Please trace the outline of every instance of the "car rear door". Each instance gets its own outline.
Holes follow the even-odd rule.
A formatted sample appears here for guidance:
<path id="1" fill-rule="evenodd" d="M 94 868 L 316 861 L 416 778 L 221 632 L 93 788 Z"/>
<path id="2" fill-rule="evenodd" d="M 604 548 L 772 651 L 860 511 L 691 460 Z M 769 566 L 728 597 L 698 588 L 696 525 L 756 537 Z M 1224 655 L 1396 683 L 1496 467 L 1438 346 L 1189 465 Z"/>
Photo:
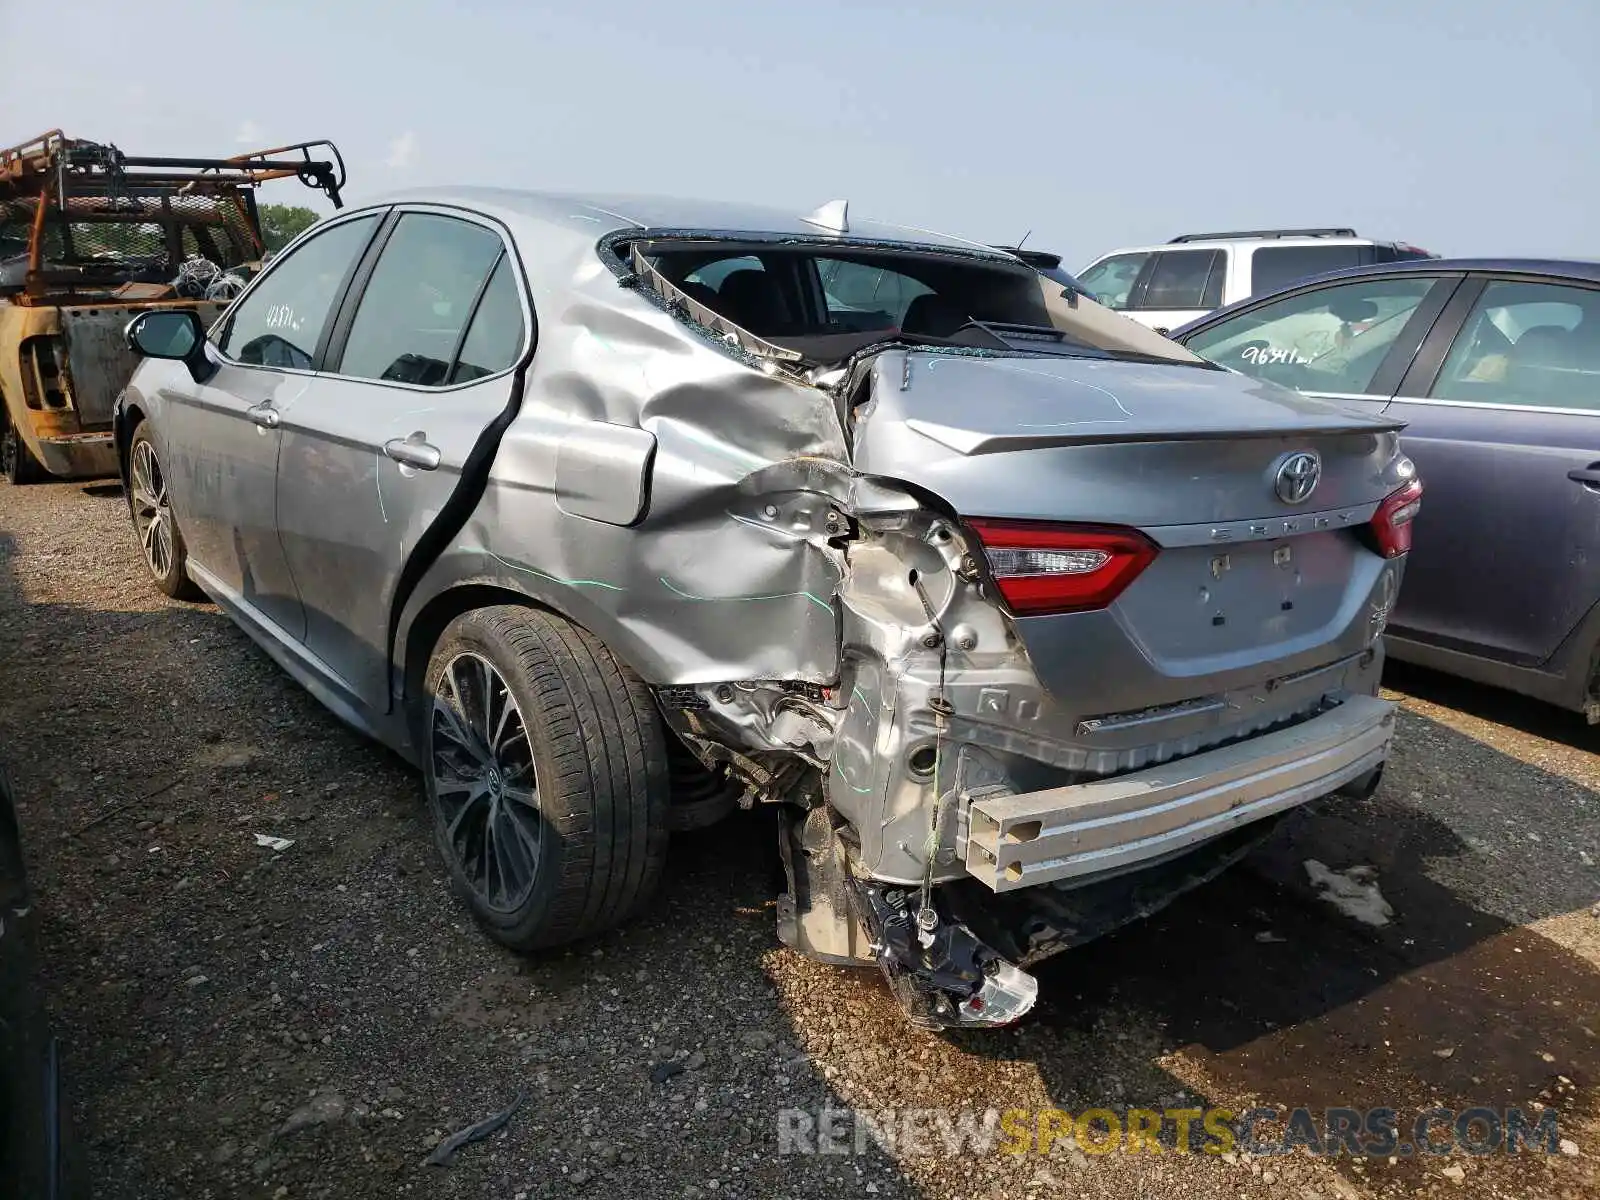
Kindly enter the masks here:
<path id="1" fill-rule="evenodd" d="M 1406 637 L 1527 667 L 1548 661 L 1600 597 L 1600 286 L 1516 276 L 1473 277 L 1456 293 L 1436 332 L 1405 376 L 1389 414 L 1409 423 L 1402 439 L 1426 486 L 1426 496 L 1392 629 Z"/>
<path id="2" fill-rule="evenodd" d="M 389 691 L 387 640 L 390 611 L 405 564 L 463 482 L 469 456 L 514 402 L 514 368 L 524 353 L 533 319 L 516 254 L 506 233 L 492 221 L 460 210 L 415 206 L 396 209 L 365 258 L 340 314 L 321 375 L 283 416 L 278 472 L 278 531 L 290 569 L 306 608 L 305 647 L 313 661 L 355 701 L 373 711 L 387 711 Z"/>

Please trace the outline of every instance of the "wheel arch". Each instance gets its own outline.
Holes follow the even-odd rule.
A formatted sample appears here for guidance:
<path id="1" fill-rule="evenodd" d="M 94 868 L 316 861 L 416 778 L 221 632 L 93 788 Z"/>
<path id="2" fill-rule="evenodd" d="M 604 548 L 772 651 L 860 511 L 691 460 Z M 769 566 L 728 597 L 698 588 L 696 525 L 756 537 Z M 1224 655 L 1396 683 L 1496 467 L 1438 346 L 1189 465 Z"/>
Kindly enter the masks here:
<path id="1" fill-rule="evenodd" d="M 127 399 L 125 393 L 113 407 L 113 442 L 117 452 L 119 477 L 125 489 L 129 486 L 128 455 L 134 433 L 147 418 L 141 402 Z"/>
<path id="2" fill-rule="evenodd" d="M 418 607 L 414 615 L 401 624 L 392 662 L 398 676 L 397 708 L 413 746 L 420 746 L 417 701 L 423 696 L 425 675 L 433 652 L 446 628 L 458 617 L 477 609 L 501 605 L 512 605 L 554 614 L 585 630 L 600 641 L 616 658 L 647 682 L 655 678 L 632 640 L 604 627 L 611 622 L 594 620 L 598 610 L 587 611 L 590 606 L 571 602 L 578 597 L 561 595 L 558 587 L 538 594 L 514 581 L 494 576 L 466 577 L 438 588 Z"/>

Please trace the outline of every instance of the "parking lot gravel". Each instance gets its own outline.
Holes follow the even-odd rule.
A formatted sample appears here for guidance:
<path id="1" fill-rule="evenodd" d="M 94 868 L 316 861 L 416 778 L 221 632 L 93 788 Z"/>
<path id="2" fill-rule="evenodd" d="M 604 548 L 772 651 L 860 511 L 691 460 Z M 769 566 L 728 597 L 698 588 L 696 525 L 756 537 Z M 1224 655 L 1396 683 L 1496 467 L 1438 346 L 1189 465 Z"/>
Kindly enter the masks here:
<path id="1" fill-rule="evenodd" d="M 1139 1197 L 1600 1196 L 1600 735 L 1577 717 L 1420 671 L 1390 672 L 1403 712 L 1387 779 L 1371 802 L 1327 805 L 1290 823 L 1239 867 L 1160 914 L 1041 967 L 1037 1011 L 1013 1029 L 940 1036 L 909 1029 L 876 973 L 819 966 L 780 948 L 774 935 L 775 837 L 767 814 L 744 814 L 674 841 L 665 886 L 648 916 L 562 953 L 522 959 L 488 942 L 449 893 L 428 838 L 418 781 L 405 764 L 341 726 L 213 607 L 165 601 L 146 582 L 118 487 L 62 483 L 0 490 L 0 752 L 16 782 L 44 932 L 43 981 L 64 1046 L 78 1138 L 97 1197 L 730 1197 Z M 940 1134 L 847 1154 L 780 1154 L 779 1128 L 792 1110 L 1066 1110 L 1268 1105 L 1399 1109 L 1555 1106 L 1562 1152 L 1355 1158 L 1154 1152 L 1086 1154 L 1067 1138 L 1048 1155 L 946 1150 Z M 1394 916 L 1372 927 L 1318 893 L 1308 861 L 1381 896 Z M 499 1114 L 506 1118 L 481 1139 L 435 1154 L 449 1135 Z"/>

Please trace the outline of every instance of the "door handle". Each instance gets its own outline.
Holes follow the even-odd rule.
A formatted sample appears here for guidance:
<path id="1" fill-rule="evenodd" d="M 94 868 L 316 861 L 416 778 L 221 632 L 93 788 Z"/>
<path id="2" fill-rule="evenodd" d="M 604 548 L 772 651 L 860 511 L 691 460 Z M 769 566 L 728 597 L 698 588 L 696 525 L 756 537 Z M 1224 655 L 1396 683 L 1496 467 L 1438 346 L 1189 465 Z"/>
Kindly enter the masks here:
<path id="1" fill-rule="evenodd" d="M 272 407 L 270 403 L 263 404 L 247 409 L 246 414 L 251 421 L 259 426 L 269 429 L 274 429 L 279 426 L 281 419 L 279 412 Z"/>
<path id="2" fill-rule="evenodd" d="M 1567 477 L 1571 480 L 1592 488 L 1600 489 L 1600 463 L 1595 463 L 1585 468 L 1570 470 Z"/>
<path id="3" fill-rule="evenodd" d="M 406 439 L 391 439 L 384 444 L 384 453 L 398 463 L 418 469 L 430 471 L 439 467 L 442 455 L 440 449 L 426 442 L 426 433 L 417 430 Z"/>

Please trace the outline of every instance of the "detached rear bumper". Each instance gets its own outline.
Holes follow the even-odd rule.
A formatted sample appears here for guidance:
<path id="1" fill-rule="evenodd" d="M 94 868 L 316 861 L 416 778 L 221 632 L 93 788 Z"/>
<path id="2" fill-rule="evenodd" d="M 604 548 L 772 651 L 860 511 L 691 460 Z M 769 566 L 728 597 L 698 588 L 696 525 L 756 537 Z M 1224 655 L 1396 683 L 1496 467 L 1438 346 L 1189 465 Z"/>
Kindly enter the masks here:
<path id="1" fill-rule="evenodd" d="M 1373 697 L 1355 695 L 1330 711 L 1295 726 L 1130 774 L 1025 794 L 974 797 L 968 805 L 965 862 L 970 873 L 997 892 L 1115 872 L 1166 857 L 1238 827 L 1326 795 L 1383 763 L 1394 731 L 1393 704 Z"/>

